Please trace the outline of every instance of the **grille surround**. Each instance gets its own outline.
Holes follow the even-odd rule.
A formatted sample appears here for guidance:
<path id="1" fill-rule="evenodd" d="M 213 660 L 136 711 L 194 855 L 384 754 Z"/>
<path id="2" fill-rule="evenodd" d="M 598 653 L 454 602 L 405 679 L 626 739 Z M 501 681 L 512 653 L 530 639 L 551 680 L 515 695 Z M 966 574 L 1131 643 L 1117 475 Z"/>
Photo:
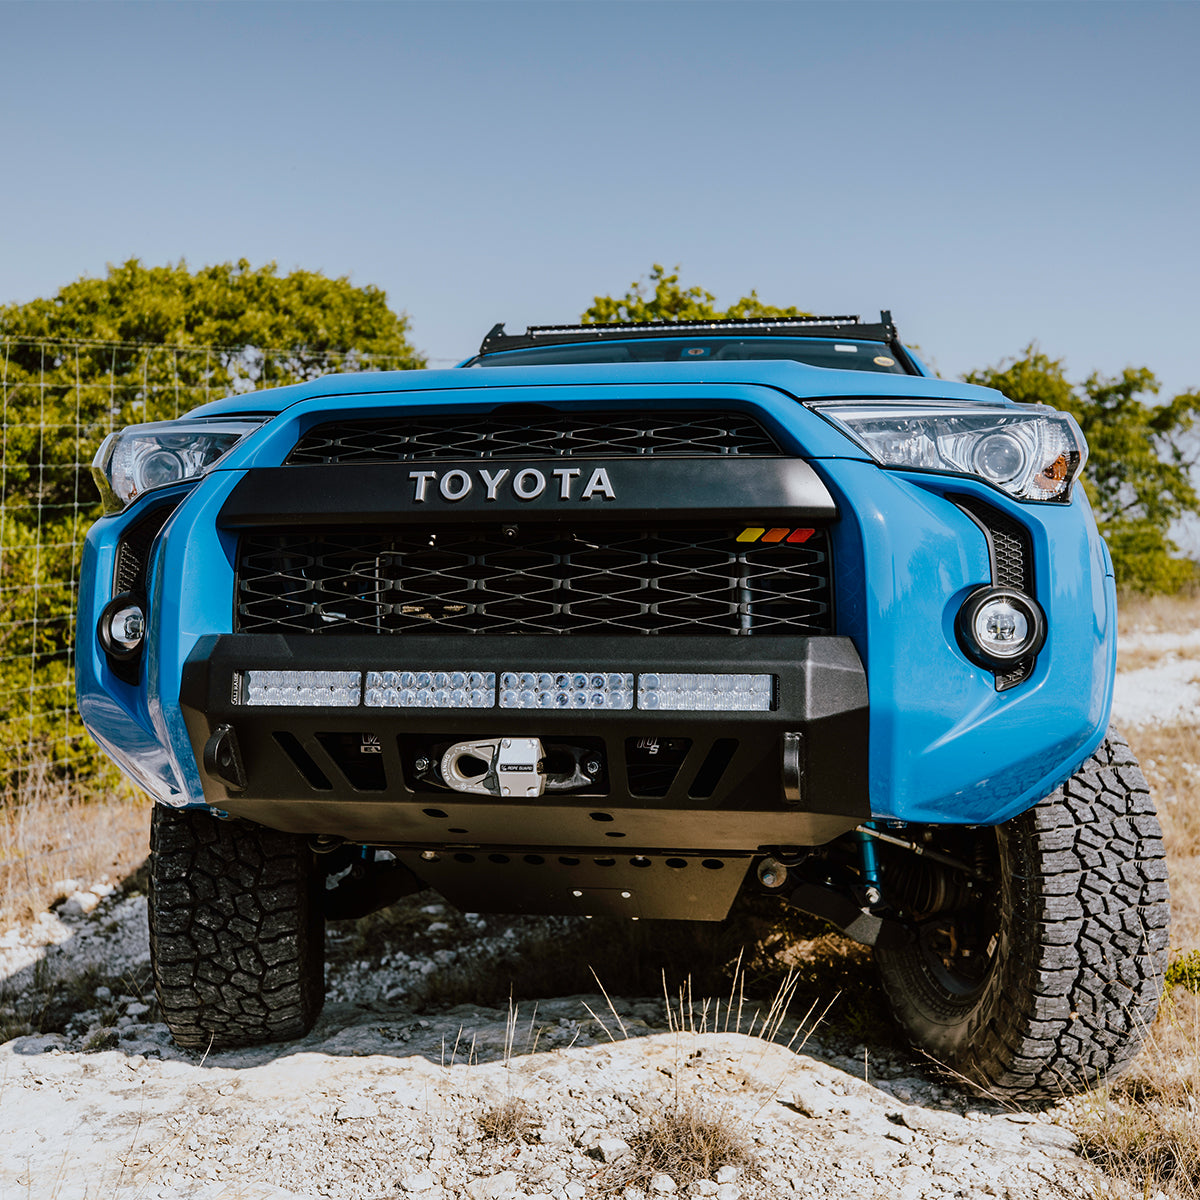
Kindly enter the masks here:
<path id="1" fill-rule="evenodd" d="M 773 456 L 782 453 L 778 445 L 755 418 L 736 412 L 651 410 L 577 414 L 548 410 L 533 412 L 395 416 L 326 422 L 309 429 L 293 447 L 283 465 L 327 465 L 351 463 L 384 463 L 476 459 L 573 458 L 737 456 Z"/>
<path id="2" fill-rule="evenodd" d="M 651 529 L 627 525 L 572 531 L 537 525 L 528 527 L 492 526 L 432 531 L 417 529 L 245 533 L 238 545 L 235 625 L 238 632 L 330 634 L 596 634 L 747 635 L 757 633 L 824 635 L 832 632 L 832 584 L 827 531 L 819 528 L 805 544 L 749 544 L 736 542 L 737 529 L 706 527 Z"/>

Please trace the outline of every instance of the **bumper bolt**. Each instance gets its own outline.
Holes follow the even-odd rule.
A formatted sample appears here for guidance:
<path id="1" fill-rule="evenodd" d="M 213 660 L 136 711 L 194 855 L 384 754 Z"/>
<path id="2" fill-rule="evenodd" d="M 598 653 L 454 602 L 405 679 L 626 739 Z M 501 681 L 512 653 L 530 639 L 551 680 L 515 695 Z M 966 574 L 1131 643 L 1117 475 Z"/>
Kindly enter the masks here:
<path id="1" fill-rule="evenodd" d="M 418 757 L 413 764 L 417 773 L 423 773 L 429 770 L 431 764 L 429 759 L 425 757 Z"/>
<path id="2" fill-rule="evenodd" d="M 757 870 L 757 876 L 761 884 L 765 887 L 773 889 L 781 887 L 786 881 L 788 873 L 787 869 L 783 864 L 772 858 L 766 858 L 759 863 Z"/>

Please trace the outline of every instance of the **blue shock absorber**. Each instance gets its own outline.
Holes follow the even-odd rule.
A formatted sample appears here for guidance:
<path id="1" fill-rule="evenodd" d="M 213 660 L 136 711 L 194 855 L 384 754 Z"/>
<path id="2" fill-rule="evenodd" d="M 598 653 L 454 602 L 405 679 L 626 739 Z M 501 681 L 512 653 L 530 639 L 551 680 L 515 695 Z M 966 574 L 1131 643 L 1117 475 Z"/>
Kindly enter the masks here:
<path id="1" fill-rule="evenodd" d="M 881 894 L 876 851 L 873 838 L 868 831 L 869 823 L 855 830 L 855 836 L 858 846 L 863 879 L 868 899 L 872 904 L 877 903 Z"/>

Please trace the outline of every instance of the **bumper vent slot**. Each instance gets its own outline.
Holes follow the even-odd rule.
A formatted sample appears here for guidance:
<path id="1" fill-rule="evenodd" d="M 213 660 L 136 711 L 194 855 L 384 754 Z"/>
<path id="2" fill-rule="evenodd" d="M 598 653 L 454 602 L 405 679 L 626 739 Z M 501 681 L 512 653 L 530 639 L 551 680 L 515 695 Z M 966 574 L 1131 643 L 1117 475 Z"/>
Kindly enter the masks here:
<path id="1" fill-rule="evenodd" d="M 560 633 L 700 635 L 774 633 L 827 634 L 832 632 L 830 563 L 826 530 L 820 529 L 804 544 L 738 544 L 736 529 L 649 530 L 625 527 L 588 528 L 585 536 L 539 526 L 448 530 L 433 534 L 412 529 L 372 532 L 257 533 L 244 535 L 239 543 L 237 573 L 237 628 L 238 632 L 336 634 L 556 634 Z"/>
<path id="2" fill-rule="evenodd" d="M 987 538 L 993 585 L 1017 590 L 1031 597 L 1036 596 L 1031 539 L 1028 530 L 1018 522 L 991 506 L 973 497 L 958 496 L 953 498 L 954 503 L 975 520 Z M 1025 681 L 1032 672 L 1036 659 L 1030 658 L 1016 664 L 1008 673 L 996 674 L 996 691 L 1005 691 Z"/>
<path id="3" fill-rule="evenodd" d="M 131 593 L 144 597 L 146 590 L 146 576 L 150 552 L 155 539 L 176 506 L 172 504 L 157 507 L 143 519 L 130 526 L 121 537 L 117 547 L 113 583 L 113 595 Z"/>
<path id="4" fill-rule="evenodd" d="M 987 535 L 992 569 L 992 582 L 996 586 L 1013 588 L 1031 596 L 1035 593 L 1030 536 L 1027 530 L 1016 521 L 989 505 L 972 497 L 960 496 L 954 498 L 955 504 L 975 519 Z"/>
<path id="5" fill-rule="evenodd" d="M 575 414 L 552 412 L 537 415 L 469 414 L 397 417 L 331 422 L 312 427 L 293 448 L 284 465 L 387 463 L 445 460 L 573 457 L 702 456 L 774 456 L 782 451 L 756 420 L 741 413 L 652 411 Z"/>

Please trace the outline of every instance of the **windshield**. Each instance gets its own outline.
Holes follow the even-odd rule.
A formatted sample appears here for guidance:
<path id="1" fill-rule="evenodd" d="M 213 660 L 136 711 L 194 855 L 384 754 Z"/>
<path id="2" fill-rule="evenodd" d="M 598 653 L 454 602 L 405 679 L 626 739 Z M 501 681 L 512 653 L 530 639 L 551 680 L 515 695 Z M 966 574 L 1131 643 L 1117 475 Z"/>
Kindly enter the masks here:
<path id="1" fill-rule="evenodd" d="M 817 367 L 903 374 L 907 371 L 895 358 L 890 348 L 882 342 L 772 336 L 767 338 L 671 338 L 619 339 L 538 347 L 490 354 L 478 357 L 465 365 L 476 367 L 698 361 L 791 360 Z"/>

